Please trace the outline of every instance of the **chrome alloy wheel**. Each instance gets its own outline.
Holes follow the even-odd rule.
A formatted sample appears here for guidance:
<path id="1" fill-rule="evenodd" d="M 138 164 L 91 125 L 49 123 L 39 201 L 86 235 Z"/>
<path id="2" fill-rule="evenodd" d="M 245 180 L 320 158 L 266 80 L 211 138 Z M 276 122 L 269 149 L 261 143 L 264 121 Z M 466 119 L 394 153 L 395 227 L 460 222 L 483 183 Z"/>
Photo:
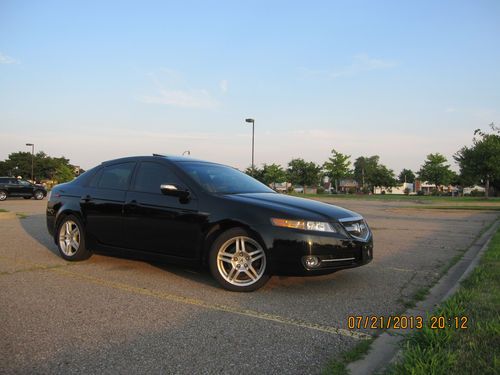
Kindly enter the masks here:
<path id="1" fill-rule="evenodd" d="M 70 257 L 74 255 L 78 250 L 80 246 L 80 231 L 78 226 L 73 220 L 68 220 L 64 222 L 59 231 L 59 245 L 61 250 L 66 256 Z"/>
<path id="2" fill-rule="evenodd" d="M 7 196 L 6 192 L 4 191 L 0 191 L 0 201 L 6 200 Z"/>
<path id="3" fill-rule="evenodd" d="M 235 286 L 248 286 L 253 284 L 260 280 L 264 273 L 266 268 L 266 258 L 264 250 L 256 241 L 251 238 L 243 236 L 238 236 L 230 239 L 223 244 L 220 248 L 217 255 L 217 267 L 220 274 L 226 281 Z"/>
<path id="4" fill-rule="evenodd" d="M 43 192 L 41 191 L 37 191 L 35 194 L 35 198 L 36 200 L 40 200 L 44 198 Z"/>

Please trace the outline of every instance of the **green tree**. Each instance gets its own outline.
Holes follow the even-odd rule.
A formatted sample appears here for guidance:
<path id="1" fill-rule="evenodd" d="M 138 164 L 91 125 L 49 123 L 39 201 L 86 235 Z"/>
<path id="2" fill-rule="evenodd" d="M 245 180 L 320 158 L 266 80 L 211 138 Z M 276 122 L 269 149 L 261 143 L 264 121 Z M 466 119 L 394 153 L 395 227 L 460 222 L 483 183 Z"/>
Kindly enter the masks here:
<path id="1" fill-rule="evenodd" d="M 385 165 L 379 164 L 372 175 L 370 180 L 370 184 L 372 188 L 376 186 L 389 188 L 393 187 L 397 185 L 397 181 L 394 174 L 393 170 L 387 168 Z"/>
<path id="2" fill-rule="evenodd" d="M 317 164 L 313 162 L 307 162 L 300 158 L 296 158 L 291 160 L 288 164 L 287 174 L 290 181 L 293 184 L 301 185 L 305 194 L 306 186 L 317 186 L 319 182 L 320 176 L 320 172 L 321 168 Z"/>
<path id="3" fill-rule="evenodd" d="M 67 182 L 73 180 L 75 176 L 73 168 L 65 164 L 59 164 L 56 168 L 56 169 L 54 173 L 54 178 L 58 183 L 62 183 Z"/>
<path id="4" fill-rule="evenodd" d="M 439 153 L 431 154 L 427 155 L 427 158 L 424 163 L 421 167 L 418 173 L 420 179 L 435 184 L 437 190 L 440 185 L 448 185 L 453 178 L 453 173 L 450 169 L 450 164 L 444 164 L 448 161 L 445 156 Z"/>
<path id="5" fill-rule="evenodd" d="M 490 184 L 500 180 L 500 129 L 492 123 L 490 126 L 493 132 L 488 134 L 478 129 L 474 132 L 473 143 L 471 147 L 464 146 L 453 156 L 459 165 L 461 178 L 466 185 L 470 185 L 483 183 L 485 187 L 485 197 L 489 197 Z"/>
<path id="6" fill-rule="evenodd" d="M 245 168 L 247 169 L 243 172 L 250 176 L 259 181 L 265 183 L 264 180 L 263 169 L 259 169 L 258 167 L 254 167 L 250 166 L 251 167 Z"/>
<path id="7" fill-rule="evenodd" d="M 398 181 L 401 183 L 407 182 L 410 183 L 414 183 L 416 177 L 414 173 L 411 169 L 403 169 L 400 173 L 398 177 Z"/>
<path id="8" fill-rule="evenodd" d="M 263 177 L 264 183 L 268 185 L 273 184 L 273 189 L 276 188 L 275 184 L 278 183 L 285 182 L 287 177 L 286 172 L 281 165 L 280 165 L 274 163 L 269 165 L 265 164 L 263 166 Z"/>
<path id="9" fill-rule="evenodd" d="M 52 180 L 56 179 L 57 170 L 59 169 L 59 176 L 63 176 L 70 179 L 74 178 L 74 168 L 69 164 L 69 160 L 63 157 L 57 158 L 51 157 L 42 151 L 40 151 L 33 156 L 34 176 L 35 180 L 51 179 Z M 32 155 L 28 152 L 17 152 L 15 153 L 11 153 L 6 160 L 0 163 L 0 175 L 21 176 L 28 179 L 31 175 Z M 68 178 L 71 172 L 72 177 Z M 62 166 L 68 167 L 63 169 Z M 64 170 L 63 174 L 60 173 Z"/>
<path id="10" fill-rule="evenodd" d="M 375 155 L 370 157 L 358 157 L 354 164 L 354 177 L 355 179 L 365 192 L 369 191 L 373 192 L 376 186 L 391 187 L 395 186 L 397 183 L 393 171 L 382 164 L 379 164 L 379 155 Z"/>
<path id="11" fill-rule="evenodd" d="M 350 159 L 351 155 L 346 155 L 336 151 L 334 148 L 331 152 L 332 156 L 324 163 L 323 168 L 325 171 L 325 175 L 329 177 L 331 181 L 333 181 L 335 185 L 335 190 L 338 191 L 338 184 L 339 180 L 348 177 L 350 174 L 350 168 L 351 164 Z"/>

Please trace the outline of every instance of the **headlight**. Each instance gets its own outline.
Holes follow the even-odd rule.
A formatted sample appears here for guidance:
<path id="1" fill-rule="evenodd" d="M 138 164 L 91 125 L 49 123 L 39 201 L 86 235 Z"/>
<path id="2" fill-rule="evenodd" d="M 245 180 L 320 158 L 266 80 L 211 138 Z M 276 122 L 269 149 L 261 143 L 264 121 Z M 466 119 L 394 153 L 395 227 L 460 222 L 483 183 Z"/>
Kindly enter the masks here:
<path id="1" fill-rule="evenodd" d="M 271 218 L 271 221 L 274 226 L 305 230 L 325 232 L 336 233 L 336 229 L 328 222 L 323 222 L 300 220 L 293 220 L 277 218 Z"/>

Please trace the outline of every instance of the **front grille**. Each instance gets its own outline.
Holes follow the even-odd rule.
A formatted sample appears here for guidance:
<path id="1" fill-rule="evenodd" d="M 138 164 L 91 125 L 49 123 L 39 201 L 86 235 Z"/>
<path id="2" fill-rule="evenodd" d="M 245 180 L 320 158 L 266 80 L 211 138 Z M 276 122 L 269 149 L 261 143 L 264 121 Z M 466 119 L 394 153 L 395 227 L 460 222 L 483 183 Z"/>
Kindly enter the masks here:
<path id="1" fill-rule="evenodd" d="M 369 235 L 369 230 L 368 226 L 365 221 L 362 217 L 358 216 L 359 217 L 351 217 L 340 219 L 339 221 L 347 232 L 353 237 L 357 239 L 366 240 Z"/>

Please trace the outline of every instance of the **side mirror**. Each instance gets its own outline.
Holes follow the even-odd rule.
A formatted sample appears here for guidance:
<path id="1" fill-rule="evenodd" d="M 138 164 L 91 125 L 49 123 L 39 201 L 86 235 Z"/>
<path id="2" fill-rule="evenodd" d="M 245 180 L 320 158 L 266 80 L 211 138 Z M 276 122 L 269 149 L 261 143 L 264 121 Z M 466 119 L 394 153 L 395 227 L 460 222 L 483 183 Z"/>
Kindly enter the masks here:
<path id="1" fill-rule="evenodd" d="M 173 184 L 161 184 L 160 187 L 161 192 L 165 195 L 178 197 L 181 200 L 188 200 L 190 196 L 190 192 L 187 190 L 181 190 L 177 185 Z"/>

